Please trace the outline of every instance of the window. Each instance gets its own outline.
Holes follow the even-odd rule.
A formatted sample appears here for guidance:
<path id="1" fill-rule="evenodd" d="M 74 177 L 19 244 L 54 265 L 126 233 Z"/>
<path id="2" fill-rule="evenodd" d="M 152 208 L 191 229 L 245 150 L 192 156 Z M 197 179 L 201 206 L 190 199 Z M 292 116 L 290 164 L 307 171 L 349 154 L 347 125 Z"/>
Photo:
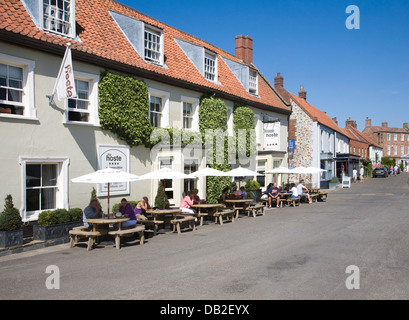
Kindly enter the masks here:
<path id="1" fill-rule="evenodd" d="M 257 95 L 258 93 L 258 72 L 253 70 L 250 70 L 249 73 L 249 92 L 252 94 Z"/>
<path id="2" fill-rule="evenodd" d="M 266 163 L 267 161 L 263 160 L 265 161 L 258 161 L 257 164 L 257 172 L 260 174 L 262 174 L 262 176 L 257 176 L 257 181 L 260 185 L 261 188 L 265 188 L 266 186 L 266 178 L 265 174 L 266 168 Z"/>
<path id="3" fill-rule="evenodd" d="M 155 64 L 162 64 L 162 36 L 160 31 L 157 31 L 149 28 L 145 28 L 144 35 L 144 40 L 145 60 L 151 62 Z"/>
<path id="4" fill-rule="evenodd" d="M 0 53 L 0 116 L 13 117 L 36 118 L 36 113 L 34 105 L 34 72 L 35 62 L 28 60 L 14 57 Z"/>
<path id="5" fill-rule="evenodd" d="M 185 160 L 184 167 L 184 173 L 189 175 L 197 171 L 198 171 L 198 163 L 200 163 L 196 160 Z M 184 193 L 187 194 L 187 192 L 195 189 L 196 187 L 196 179 L 185 179 L 184 182 Z"/>
<path id="6" fill-rule="evenodd" d="M 390 156 L 391 154 L 391 147 L 389 144 L 387 147 L 387 155 Z"/>
<path id="7" fill-rule="evenodd" d="M 391 141 L 391 134 L 388 133 L 387 136 L 387 141 Z"/>
<path id="8" fill-rule="evenodd" d="M 394 141 L 398 141 L 398 135 L 396 134 L 394 134 Z"/>
<path id="9" fill-rule="evenodd" d="M 75 33 L 74 31 L 75 21 L 74 12 L 75 4 L 75 0 L 43 0 L 43 28 L 46 30 L 64 35 L 71 37 L 74 37 Z"/>
<path id="10" fill-rule="evenodd" d="M 75 85 L 77 93 L 77 97 L 75 98 L 68 99 L 67 105 L 66 116 L 66 123 L 75 123 L 99 125 L 98 112 L 98 76 L 90 74 L 79 72 L 75 72 Z"/>
<path id="11" fill-rule="evenodd" d="M 174 199 L 173 180 L 161 180 L 161 181 L 164 185 L 165 189 L 165 193 L 169 201 Z M 162 169 L 166 168 L 173 169 L 173 159 L 163 159 L 161 160 L 160 161 L 160 169 Z"/>
<path id="12" fill-rule="evenodd" d="M 402 155 L 406 154 L 404 152 L 404 146 L 401 146 L 401 155 Z"/>
<path id="13" fill-rule="evenodd" d="M 403 134 L 401 134 L 401 141 L 404 142 L 405 140 L 405 135 Z"/>
<path id="14" fill-rule="evenodd" d="M 398 154 L 397 150 L 397 146 L 394 146 L 394 155 L 397 155 Z"/>
<path id="15" fill-rule="evenodd" d="M 156 127 L 157 128 L 161 127 L 162 109 L 162 98 L 154 96 L 151 96 L 150 99 L 150 110 L 149 108 L 150 114 L 150 120 L 152 127 Z"/>
<path id="16" fill-rule="evenodd" d="M 149 116 L 152 127 L 159 128 L 165 128 L 169 126 L 169 100 L 170 94 L 159 90 L 149 88 Z"/>
<path id="17" fill-rule="evenodd" d="M 183 102 L 183 129 L 192 129 L 193 118 L 194 114 L 193 108 L 193 104 L 188 102 Z"/>
<path id="18" fill-rule="evenodd" d="M 35 159 L 21 157 L 20 161 L 22 172 L 23 181 L 22 186 L 22 208 L 21 212 L 23 221 L 30 221 L 37 220 L 40 212 L 47 210 L 51 210 L 59 208 L 68 208 L 68 170 L 69 160 L 65 158 L 52 159 L 48 158 Z"/>
<path id="19" fill-rule="evenodd" d="M 204 68 L 205 66 L 204 75 L 207 80 L 209 80 L 215 82 L 217 81 L 217 58 L 215 54 L 213 54 L 206 52 L 205 55 L 205 59 Z"/>

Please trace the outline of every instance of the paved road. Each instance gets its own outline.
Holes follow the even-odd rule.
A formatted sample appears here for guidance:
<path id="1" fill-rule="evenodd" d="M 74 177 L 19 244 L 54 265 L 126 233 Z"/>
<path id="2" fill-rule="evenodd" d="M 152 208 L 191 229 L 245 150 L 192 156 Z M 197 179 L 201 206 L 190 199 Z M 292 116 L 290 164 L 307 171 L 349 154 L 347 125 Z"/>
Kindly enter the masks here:
<path id="1" fill-rule="evenodd" d="M 369 180 L 362 184 L 353 184 L 351 189 L 344 189 L 331 193 L 327 203 L 305 204 L 298 208 L 271 209 L 264 217 L 251 218 L 243 217 L 234 223 L 227 223 L 222 226 L 211 224 L 201 227 L 195 232 L 185 232 L 181 235 L 166 233 L 151 239 L 142 247 L 132 244 L 118 251 L 112 246 L 98 248 L 88 253 L 84 246 L 68 250 L 67 245 L 0 257 L 0 299 L 165 299 L 261 300 L 268 299 L 407 299 L 409 295 L 409 230 L 408 197 L 409 193 L 408 174 L 402 174 L 396 177 Z M 48 265 L 57 265 L 60 271 L 60 290 L 48 290 L 45 284 L 48 276 L 45 272 Z M 359 267 L 360 275 L 360 290 L 350 290 L 346 288 L 347 273 L 346 268 L 352 265 Z"/>

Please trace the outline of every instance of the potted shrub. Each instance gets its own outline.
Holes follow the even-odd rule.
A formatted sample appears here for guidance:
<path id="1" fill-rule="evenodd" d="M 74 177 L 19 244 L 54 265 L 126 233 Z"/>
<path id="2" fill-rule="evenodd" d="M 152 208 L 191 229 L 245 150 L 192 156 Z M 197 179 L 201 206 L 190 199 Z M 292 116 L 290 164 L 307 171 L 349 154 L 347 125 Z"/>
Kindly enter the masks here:
<path id="1" fill-rule="evenodd" d="M 260 187 L 260 185 L 257 181 L 253 180 L 250 180 L 246 183 L 245 188 L 246 193 L 247 191 L 247 196 L 249 199 L 253 199 L 253 202 L 260 202 L 262 194 Z"/>
<path id="2" fill-rule="evenodd" d="M 69 231 L 75 227 L 81 226 L 83 224 L 83 220 L 82 209 L 75 208 L 68 211 L 64 209 L 59 209 L 51 211 L 45 211 L 39 214 L 38 223 L 33 225 L 33 230 L 34 240 L 40 240 L 44 241 L 57 239 L 62 238 L 69 238 Z"/>
<path id="3" fill-rule="evenodd" d="M 3 212 L 0 215 L 0 247 L 12 247 L 16 246 L 23 245 L 23 235 L 22 220 L 18 209 L 14 208 L 12 196 L 8 194 L 5 199 L 5 204 Z"/>
<path id="4" fill-rule="evenodd" d="M 330 182 L 329 183 L 329 189 L 336 189 L 338 188 L 340 183 L 338 178 L 334 176 Z"/>

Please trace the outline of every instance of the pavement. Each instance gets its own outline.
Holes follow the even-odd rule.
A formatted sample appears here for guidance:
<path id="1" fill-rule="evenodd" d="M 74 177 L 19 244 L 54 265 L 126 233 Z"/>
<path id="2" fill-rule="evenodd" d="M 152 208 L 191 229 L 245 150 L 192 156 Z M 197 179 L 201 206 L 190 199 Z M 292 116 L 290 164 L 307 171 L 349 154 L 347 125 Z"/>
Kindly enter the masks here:
<path id="1" fill-rule="evenodd" d="M 353 183 L 350 189 L 342 189 L 329 193 L 328 201 L 323 203 L 303 204 L 298 208 L 268 209 L 265 216 L 251 217 L 243 216 L 234 223 L 226 223 L 222 226 L 211 223 L 198 228 L 195 232 L 185 231 L 180 235 L 168 232 L 149 239 L 142 247 L 136 241 L 125 244 L 121 250 L 116 250 L 113 245 L 108 244 L 87 252 L 85 243 L 72 249 L 66 244 L 0 257 L 0 299 L 23 300 L 29 299 L 54 300 L 76 299 L 85 300 L 103 299 L 170 300 L 314 300 L 408 299 L 409 295 L 409 216 L 408 212 L 409 174 L 403 173 L 395 177 L 370 179 L 362 183 Z"/>

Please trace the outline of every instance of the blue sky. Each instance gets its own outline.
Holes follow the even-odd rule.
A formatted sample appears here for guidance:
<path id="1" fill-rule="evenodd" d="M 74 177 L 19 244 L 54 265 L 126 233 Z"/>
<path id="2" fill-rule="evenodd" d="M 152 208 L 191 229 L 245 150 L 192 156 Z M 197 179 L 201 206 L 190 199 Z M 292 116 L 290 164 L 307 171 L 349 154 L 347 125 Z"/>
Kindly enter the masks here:
<path id="1" fill-rule="evenodd" d="M 403 123 L 409 120 L 409 0 L 319 0 L 313 1 L 301 0 L 262 1 L 258 0 L 248 1 L 238 0 L 221 1 L 209 0 L 205 1 L 165 0 L 148 1 L 120 0 L 118 1 L 169 25 L 207 41 L 234 55 L 235 49 L 234 37 L 238 35 L 247 35 L 253 37 L 254 63 L 272 84 L 278 71 L 283 75 L 285 89 L 297 95 L 301 85 L 305 87 L 308 102 L 333 117 L 337 117 L 340 125 L 344 127 L 346 119 L 350 117 L 357 121 L 359 130 L 364 130 L 366 116 L 372 118 L 372 125 L 381 125 L 381 122 L 388 122 L 390 127 L 402 127 Z M 350 5 L 357 5 L 360 11 L 360 30 L 347 30 L 345 23 L 348 16 L 345 9 Z"/>

